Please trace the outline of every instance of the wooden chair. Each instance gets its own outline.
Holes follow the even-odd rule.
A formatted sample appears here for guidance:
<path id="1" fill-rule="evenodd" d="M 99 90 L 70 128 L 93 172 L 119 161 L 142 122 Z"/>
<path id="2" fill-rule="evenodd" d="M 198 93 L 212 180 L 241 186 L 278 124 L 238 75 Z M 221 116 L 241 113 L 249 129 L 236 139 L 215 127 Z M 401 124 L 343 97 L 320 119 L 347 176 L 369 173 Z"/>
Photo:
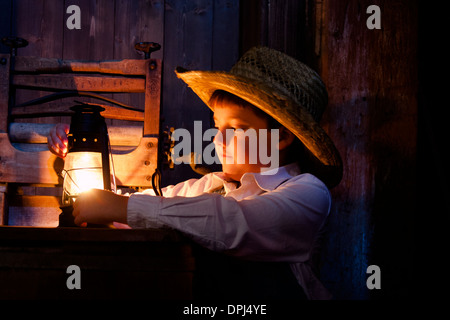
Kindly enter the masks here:
<path id="1" fill-rule="evenodd" d="M 13 53 L 0 55 L 0 225 L 56 226 L 59 213 L 60 197 L 51 190 L 61 188 L 60 173 L 63 167 L 63 160 L 52 154 L 46 147 L 46 134 L 54 124 L 32 123 L 24 123 L 22 119 L 33 118 L 40 119 L 57 116 L 67 116 L 71 114 L 69 108 L 77 99 L 92 98 L 106 109 L 102 114 L 107 119 L 131 120 L 141 122 L 141 126 L 128 127 L 114 126 L 110 127 L 111 144 L 115 145 L 114 136 L 123 137 L 124 132 L 136 138 L 136 143 L 120 142 L 122 149 L 113 153 L 114 169 L 118 186 L 137 187 L 147 188 L 151 186 L 151 178 L 158 166 L 158 156 L 160 148 L 160 105 L 162 60 L 150 59 L 148 51 L 146 59 L 138 60 L 131 59 L 112 61 L 73 61 L 35 57 L 17 56 Z M 127 106 L 108 97 L 112 93 L 145 93 L 144 111 Z M 50 93 L 19 105 L 15 103 L 18 89 Z M 59 104 L 54 103 L 63 99 L 71 101 Z"/>

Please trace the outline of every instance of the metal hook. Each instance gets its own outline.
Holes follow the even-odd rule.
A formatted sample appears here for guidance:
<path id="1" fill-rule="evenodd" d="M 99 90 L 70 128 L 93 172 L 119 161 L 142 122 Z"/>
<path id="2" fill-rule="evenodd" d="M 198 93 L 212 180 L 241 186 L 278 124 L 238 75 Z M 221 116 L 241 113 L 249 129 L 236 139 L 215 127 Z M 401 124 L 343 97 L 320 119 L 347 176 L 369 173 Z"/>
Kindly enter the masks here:
<path id="1" fill-rule="evenodd" d="M 145 53 L 145 59 L 150 59 L 150 57 L 151 53 L 157 51 L 161 49 L 161 45 L 157 43 L 153 42 L 139 42 L 135 44 L 135 49 L 137 50 Z"/>

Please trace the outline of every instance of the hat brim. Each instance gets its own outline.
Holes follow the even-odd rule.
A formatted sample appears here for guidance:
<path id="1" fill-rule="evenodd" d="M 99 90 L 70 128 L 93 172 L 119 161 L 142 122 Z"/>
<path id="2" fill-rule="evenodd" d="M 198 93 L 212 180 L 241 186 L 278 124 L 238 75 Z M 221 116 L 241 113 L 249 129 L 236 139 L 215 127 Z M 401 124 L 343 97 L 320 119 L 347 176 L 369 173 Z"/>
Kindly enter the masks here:
<path id="1" fill-rule="evenodd" d="M 298 138 L 317 160 L 320 165 L 319 171 L 322 173 L 320 178 L 330 187 L 337 185 L 342 177 L 342 160 L 334 144 L 327 134 L 313 118 L 305 108 L 291 105 L 297 103 L 263 83 L 227 72 L 221 71 L 192 71 L 178 67 L 175 72 L 177 76 L 185 82 L 213 112 L 214 108 L 208 103 L 212 95 L 216 90 L 223 90 L 235 95 L 243 99 L 257 107 L 272 117 L 292 132 Z M 297 110 L 301 111 L 293 114 L 287 110 Z"/>

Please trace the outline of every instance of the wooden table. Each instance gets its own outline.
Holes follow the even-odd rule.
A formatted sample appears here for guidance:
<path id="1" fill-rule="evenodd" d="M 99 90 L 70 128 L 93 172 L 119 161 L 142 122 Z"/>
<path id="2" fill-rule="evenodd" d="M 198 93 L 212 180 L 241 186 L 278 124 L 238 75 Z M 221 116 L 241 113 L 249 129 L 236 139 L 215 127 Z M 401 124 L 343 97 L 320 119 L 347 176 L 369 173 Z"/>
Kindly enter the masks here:
<path id="1" fill-rule="evenodd" d="M 191 244 L 177 232 L 172 230 L 133 230 L 119 229 L 14 227 L 0 226 L 0 299 L 106 299 L 110 298 L 127 299 L 192 299 L 192 281 L 194 269 L 194 261 Z M 75 272 L 67 268 L 72 265 L 79 266 L 80 289 L 69 289 L 66 282 L 74 283 L 69 277 L 75 276 Z"/>

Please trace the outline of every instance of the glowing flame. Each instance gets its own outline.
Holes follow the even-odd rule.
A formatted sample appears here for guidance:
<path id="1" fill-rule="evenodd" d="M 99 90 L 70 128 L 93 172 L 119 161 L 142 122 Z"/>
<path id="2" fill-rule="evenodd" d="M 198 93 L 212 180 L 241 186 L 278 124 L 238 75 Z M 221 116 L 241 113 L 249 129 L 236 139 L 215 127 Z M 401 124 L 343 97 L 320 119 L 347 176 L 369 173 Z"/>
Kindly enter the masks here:
<path id="1" fill-rule="evenodd" d="M 64 191 L 63 200 L 65 202 L 69 201 L 69 198 L 73 198 L 82 192 L 92 189 L 104 189 L 102 171 L 101 154 L 96 152 L 73 152 L 67 154 L 65 161 L 64 172 L 64 182 L 63 187 Z"/>

